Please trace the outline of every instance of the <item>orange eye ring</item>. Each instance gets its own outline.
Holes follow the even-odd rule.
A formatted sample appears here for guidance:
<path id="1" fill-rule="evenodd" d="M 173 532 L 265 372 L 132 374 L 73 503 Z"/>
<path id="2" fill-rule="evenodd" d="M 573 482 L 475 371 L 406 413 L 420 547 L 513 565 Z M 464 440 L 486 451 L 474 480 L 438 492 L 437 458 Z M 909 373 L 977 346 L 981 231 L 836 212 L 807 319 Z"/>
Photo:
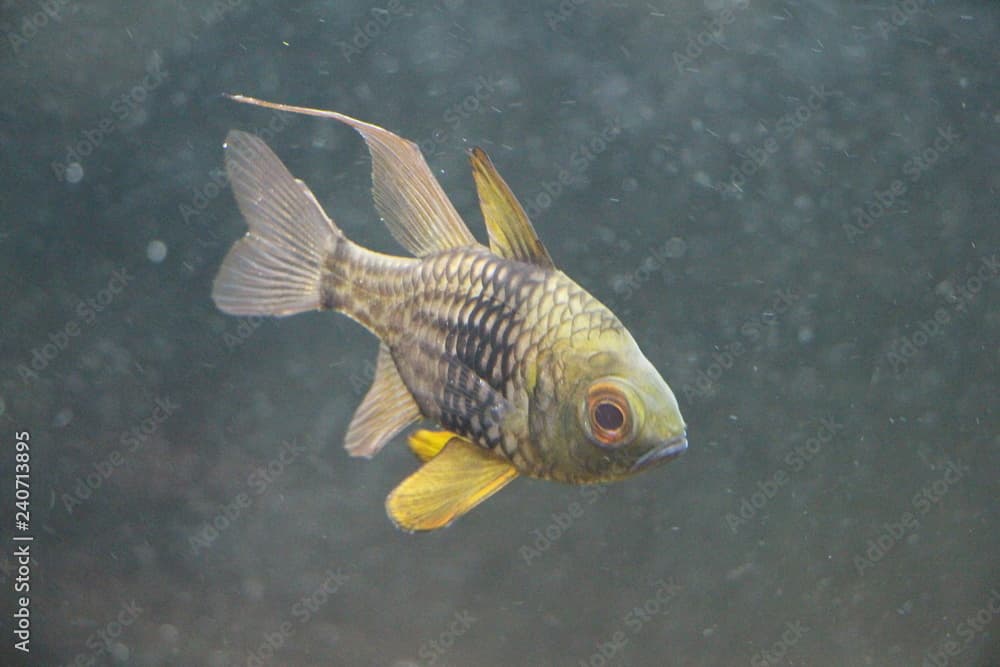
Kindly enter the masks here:
<path id="1" fill-rule="evenodd" d="M 598 382 L 593 384 L 589 389 L 586 401 L 586 412 L 590 431 L 597 444 L 606 447 L 619 447 L 627 443 L 632 431 L 633 416 L 627 398 L 620 388 L 609 382 Z"/>

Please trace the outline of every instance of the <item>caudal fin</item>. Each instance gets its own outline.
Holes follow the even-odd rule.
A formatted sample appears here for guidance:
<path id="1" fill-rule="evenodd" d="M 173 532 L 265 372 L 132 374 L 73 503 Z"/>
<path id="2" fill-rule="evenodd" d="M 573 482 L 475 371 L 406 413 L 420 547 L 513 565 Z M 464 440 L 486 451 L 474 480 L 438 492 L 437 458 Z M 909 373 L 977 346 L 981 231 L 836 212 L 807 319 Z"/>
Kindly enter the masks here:
<path id="1" fill-rule="evenodd" d="M 225 144 L 226 171 L 238 205 L 249 227 L 249 232 L 230 249 L 214 281 L 212 296 L 219 309 L 233 315 L 262 315 L 283 316 L 336 305 L 324 302 L 323 285 L 323 268 L 326 261 L 346 239 L 338 227 L 325 213 L 307 186 L 295 178 L 261 139 L 254 135 L 234 130 L 228 134 Z"/>

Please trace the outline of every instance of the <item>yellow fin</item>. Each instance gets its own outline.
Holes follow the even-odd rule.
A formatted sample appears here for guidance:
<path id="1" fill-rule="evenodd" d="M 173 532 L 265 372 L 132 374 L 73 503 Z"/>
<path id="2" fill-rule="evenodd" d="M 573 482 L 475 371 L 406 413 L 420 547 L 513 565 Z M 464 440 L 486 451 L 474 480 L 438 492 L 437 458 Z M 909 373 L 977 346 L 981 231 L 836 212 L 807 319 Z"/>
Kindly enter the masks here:
<path id="1" fill-rule="evenodd" d="M 398 432 L 421 417 L 420 409 L 400 376 L 387 345 L 380 343 L 374 380 L 363 401 L 354 414 L 345 438 L 345 447 L 352 456 L 372 457 Z"/>
<path id="2" fill-rule="evenodd" d="M 437 455 L 452 438 L 457 437 L 454 433 L 447 431 L 432 431 L 424 429 L 420 429 L 410 434 L 408 438 L 408 443 L 412 451 L 422 462 L 426 463 Z"/>
<path id="3" fill-rule="evenodd" d="M 476 146 L 469 154 L 482 211 L 489 235 L 491 251 L 502 257 L 534 264 L 546 268 L 554 268 L 554 264 L 547 250 L 540 240 L 522 207 L 485 152 Z"/>
<path id="4" fill-rule="evenodd" d="M 376 208 L 395 238 L 408 250 L 418 257 L 449 248 L 477 245 L 476 241 L 446 195 L 424 159 L 418 145 L 378 126 L 355 119 L 338 112 L 269 102 L 241 95 L 226 95 L 235 101 L 277 110 L 334 119 L 349 125 L 361 134 L 372 156 L 372 192 Z"/>
<path id="5" fill-rule="evenodd" d="M 498 491 L 519 474 L 512 464 L 464 438 L 454 436 L 449 440 L 440 453 L 400 483 L 386 498 L 387 514 L 398 527 L 409 532 L 434 530 L 447 526 Z"/>

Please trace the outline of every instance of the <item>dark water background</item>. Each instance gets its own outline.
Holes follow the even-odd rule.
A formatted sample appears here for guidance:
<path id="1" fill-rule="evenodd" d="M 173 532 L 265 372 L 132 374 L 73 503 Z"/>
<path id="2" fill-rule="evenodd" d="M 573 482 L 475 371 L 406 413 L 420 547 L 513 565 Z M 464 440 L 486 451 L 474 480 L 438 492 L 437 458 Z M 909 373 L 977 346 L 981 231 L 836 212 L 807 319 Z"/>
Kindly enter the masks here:
<path id="1" fill-rule="evenodd" d="M 1000 8 L 995 2 L 818 2 L 698 0 L 639 2 L 407 2 L 219 3 L 8 2 L 0 15 L 0 283 L 1 663 L 41 665 L 806 665 L 1000 665 L 1000 439 L 998 435 Z M 241 321 L 215 311 L 209 285 L 226 249 L 245 229 L 221 173 L 223 137 L 231 127 L 260 132 L 354 240 L 384 251 L 399 251 L 372 210 L 367 154 L 355 133 L 333 122 L 287 117 L 223 100 L 226 91 L 342 111 L 418 140 L 460 212 L 485 239 L 463 150 L 481 144 L 525 203 L 558 265 L 617 312 L 678 394 L 692 445 L 684 458 L 626 482 L 595 491 L 521 479 L 446 531 L 416 537 L 398 532 L 384 515 L 383 497 L 415 464 L 399 438 L 372 462 L 350 459 L 340 446 L 369 378 L 377 341 L 344 317 L 317 313 L 278 321 Z M 28 430 L 31 444 L 31 654 L 14 652 L 14 433 Z"/>

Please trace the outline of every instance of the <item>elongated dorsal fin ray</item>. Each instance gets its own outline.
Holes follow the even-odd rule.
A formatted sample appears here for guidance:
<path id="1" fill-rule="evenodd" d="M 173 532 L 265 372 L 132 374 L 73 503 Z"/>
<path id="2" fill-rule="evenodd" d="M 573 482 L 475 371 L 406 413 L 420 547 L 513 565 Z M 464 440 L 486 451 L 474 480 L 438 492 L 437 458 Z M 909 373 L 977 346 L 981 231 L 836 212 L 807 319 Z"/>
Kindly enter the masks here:
<path id="1" fill-rule="evenodd" d="M 470 246 L 477 242 L 438 183 L 416 144 L 382 128 L 333 111 L 268 102 L 241 95 L 228 95 L 232 100 L 283 111 L 334 119 L 351 126 L 362 135 L 372 156 L 372 191 L 376 208 L 395 238 L 408 250 L 419 257 L 450 248 Z"/>
<path id="2" fill-rule="evenodd" d="M 499 256 L 533 264 L 546 268 L 554 268 L 554 264 L 547 250 L 540 240 L 524 210 L 485 152 L 477 147 L 470 151 L 470 160 L 482 210 L 489 236 L 491 250 Z"/>
<path id="3" fill-rule="evenodd" d="M 217 306 L 225 312 L 236 315 L 288 315 L 320 308 L 322 268 L 324 261 L 339 243 L 346 242 L 341 232 L 323 210 L 307 186 L 295 178 L 259 137 L 235 130 L 228 133 L 225 144 L 226 172 L 238 205 L 249 227 L 248 234 L 231 248 L 215 279 L 212 293 Z"/>
<path id="4" fill-rule="evenodd" d="M 352 456 L 372 457 L 398 432 L 421 417 L 421 412 L 399 374 L 388 347 L 383 342 L 379 348 L 374 379 L 369 391 L 355 413 L 349 426 L 345 440 L 345 447 Z"/>
<path id="5" fill-rule="evenodd" d="M 512 464 L 481 447 L 459 436 L 453 436 L 437 455 L 400 483 L 387 497 L 386 506 L 388 515 L 399 528 L 410 532 L 434 530 L 445 527 L 487 499 L 515 478 L 518 473 Z"/>

